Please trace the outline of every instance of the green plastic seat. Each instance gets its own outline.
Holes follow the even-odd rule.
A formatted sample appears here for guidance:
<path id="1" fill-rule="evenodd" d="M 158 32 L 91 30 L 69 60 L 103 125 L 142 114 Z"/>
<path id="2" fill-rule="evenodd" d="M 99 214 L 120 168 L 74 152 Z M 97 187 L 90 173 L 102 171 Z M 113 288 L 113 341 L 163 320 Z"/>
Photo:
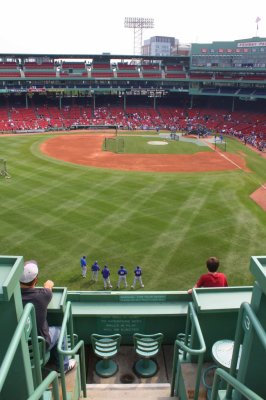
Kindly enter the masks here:
<path id="1" fill-rule="evenodd" d="M 39 362 L 40 367 L 43 368 L 48 362 L 50 358 L 50 351 L 47 350 L 46 345 L 45 339 L 41 336 L 38 336 L 39 354 L 40 357 Z M 33 376 L 34 384 L 37 384 L 36 373 L 36 367 L 34 361 L 34 357 L 33 346 L 30 338 L 28 344 L 30 359 Z"/>
<path id="2" fill-rule="evenodd" d="M 148 335 L 137 333 L 133 334 L 133 340 L 136 353 L 141 357 L 134 365 L 134 369 L 136 374 L 141 377 L 152 377 L 157 373 L 158 367 L 157 363 L 151 358 L 154 357 L 159 353 L 163 339 L 163 334 L 161 333 L 154 334 Z"/>
<path id="3" fill-rule="evenodd" d="M 121 334 L 106 335 L 92 334 L 91 337 L 91 342 L 93 350 L 96 355 L 102 359 L 97 362 L 95 369 L 98 376 L 105 377 L 109 377 L 115 375 L 118 370 L 118 366 L 116 362 L 112 358 L 117 354 L 120 347 L 121 339 Z"/>
<path id="4" fill-rule="evenodd" d="M 46 349 L 46 344 L 45 340 L 42 336 L 38 336 L 39 351 L 40 357 L 40 363 L 41 367 L 45 366 L 49 360 L 50 356 L 50 351 Z M 30 357 L 32 366 L 33 368 L 34 366 L 33 347 L 31 341 L 30 339 L 28 343 Z"/>

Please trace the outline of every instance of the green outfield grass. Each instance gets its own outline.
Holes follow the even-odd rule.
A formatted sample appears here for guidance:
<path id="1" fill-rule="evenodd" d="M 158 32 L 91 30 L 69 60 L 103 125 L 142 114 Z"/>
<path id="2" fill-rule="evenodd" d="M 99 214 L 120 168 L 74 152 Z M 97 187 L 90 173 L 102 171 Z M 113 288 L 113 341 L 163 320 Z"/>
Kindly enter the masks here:
<path id="1" fill-rule="evenodd" d="M 142 136 L 138 137 L 134 136 L 124 136 L 120 135 L 120 136 L 112 138 L 108 140 L 108 150 L 114 152 L 122 152 L 130 154 L 193 154 L 202 151 L 210 152 L 213 151 L 211 148 L 206 145 L 198 145 L 196 140 L 192 141 L 185 141 L 186 139 L 178 141 L 176 140 L 165 139 L 157 136 L 157 137 Z M 167 143 L 164 145 L 152 145 L 153 142 L 158 142 Z M 105 149 L 103 145 L 103 150 Z"/>
<path id="2" fill-rule="evenodd" d="M 125 146 L 124 153 L 139 154 L 147 154 L 151 153 L 156 154 L 191 154 L 196 153 L 200 151 L 213 151 L 207 146 L 199 146 L 195 143 L 182 141 L 171 140 L 167 140 L 159 137 L 155 138 L 151 137 L 150 138 L 144 137 L 138 137 L 140 138 L 132 137 L 124 137 Z M 158 141 L 168 143 L 165 145 L 151 145 L 150 143 Z"/>
<path id="3" fill-rule="evenodd" d="M 249 198 L 250 194 L 266 181 L 266 160 L 237 141 L 227 140 L 227 152 L 243 152 L 251 172 L 235 171 L 200 173 L 158 173 L 124 172 L 84 167 L 50 159 L 39 152 L 39 145 L 48 135 L 32 135 L 9 137 L 0 136 L 0 158 L 5 158 L 11 179 L 0 178 L 0 215 L 1 255 L 23 255 L 25 259 L 37 259 L 40 266 L 40 283 L 49 278 L 55 281 L 57 286 L 66 286 L 70 289 L 93 290 L 102 290 L 102 281 L 92 285 L 88 279 L 82 279 L 79 260 L 82 255 L 87 255 L 90 266 L 97 259 L 101 266 L 106 262 L 111 269 L 112 284 L 116 284 L 118 266 L 123 263 L 129 272 L 128 280 L 131 285 L 133 278 L 133 269 L 138 264 L 142 266 L 145 290 L 185 290 L 194 284 L 200 273 L 205 272 L 205 260 L 213 254 L 221 259 L 221 270 L 227 274 L 230 285 L 249 285 L 253 283 L 249 268 L 250 255 L 266 255 L 266 213 Z"/>

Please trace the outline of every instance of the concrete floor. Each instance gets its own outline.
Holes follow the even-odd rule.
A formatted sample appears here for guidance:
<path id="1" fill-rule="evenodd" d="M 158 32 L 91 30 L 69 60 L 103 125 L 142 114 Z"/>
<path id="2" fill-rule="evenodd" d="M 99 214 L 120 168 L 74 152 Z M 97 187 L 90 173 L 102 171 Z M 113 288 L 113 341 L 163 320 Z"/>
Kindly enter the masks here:
<path id="1" fill-rule="evenodd" d="M 144 400 L 173 400 L 178 398 L 176 397 L 170 397 L 170 384 L 162 384 L 158 385 L 154 384 L 133 384 L 129 385 L 127 384 L 113 385 L 103 384 L 99 385 L 95 384 L 87 384 L 87 395 L 86 400 L 125 400 L 135 400 L 139 399 Z"/>

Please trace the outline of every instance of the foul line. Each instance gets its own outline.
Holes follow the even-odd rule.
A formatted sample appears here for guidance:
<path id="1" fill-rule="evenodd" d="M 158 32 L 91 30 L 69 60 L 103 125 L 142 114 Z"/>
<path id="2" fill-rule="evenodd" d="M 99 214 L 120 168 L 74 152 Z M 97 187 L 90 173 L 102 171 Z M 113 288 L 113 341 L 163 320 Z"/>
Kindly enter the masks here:
<path id="1" fill-rule="evenodd" d="M 204 139 L 204 142 L 207 146 L 211 148 L 218 154 L 222 157 L 223 157 L 231 163 L 241 170 L 245 172 L 243 168 L 241 167 L 236 163 L 222 153 L 216 149 L 214 147 L 211 143 L 207 142 Z M 260 185 L 258 189 L 256 190 L 262 189 L 266 190 L 266 183 L 261 185 Z M 257 183 L 255 179 L 252 179 L 253 182 Z M 250 178 L 251 180 L 251 177 Z"/>
<path id="2" fill-rule="evenodd" d="M 244 171 L 245 170 L 236 163 L 229 158 L 219 151 L 216 150 L 212 144 L 204 140 L 203 140 L 206 145 L 212 149 L 218 154 L 222 157 L 223 157 L 228 161 L 234 165 L 239 169 Z"/>
<path id="3" fill-rule="evenodd" d="M 241 167 L 236 163 L 222 153 L 218 152 L 217 153 L 222 157 L 223 157 L 238 168 L 242 170 L 244 169 Z"/>

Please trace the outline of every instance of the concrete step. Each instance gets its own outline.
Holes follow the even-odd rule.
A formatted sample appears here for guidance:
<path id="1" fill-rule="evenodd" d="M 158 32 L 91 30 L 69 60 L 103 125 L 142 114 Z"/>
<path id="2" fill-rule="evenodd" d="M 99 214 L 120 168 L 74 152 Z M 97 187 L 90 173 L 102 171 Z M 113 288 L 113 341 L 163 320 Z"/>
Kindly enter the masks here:
<path id="1" fill-rule="evenodd" d="M 125 400 L 134 400 L 138 399 L 143 400 L 162 400 L 177 399 L 177 397 L 170 397 L 170 384 L 164 384 L 87 384 L 87 395 L 86 400 Z"/>

